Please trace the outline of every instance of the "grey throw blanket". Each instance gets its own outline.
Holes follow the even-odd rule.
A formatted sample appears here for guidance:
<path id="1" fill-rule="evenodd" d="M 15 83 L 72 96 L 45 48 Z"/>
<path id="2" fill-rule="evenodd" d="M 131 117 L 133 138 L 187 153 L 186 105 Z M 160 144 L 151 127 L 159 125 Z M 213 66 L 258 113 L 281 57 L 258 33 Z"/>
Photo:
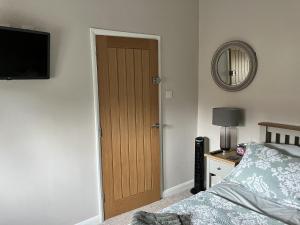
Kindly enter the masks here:
<path id="1" fill-rule="evenodd" d="M 186 214 L 184 215 L 180 215 L 173 213 L 150 213 L 142 211 L 141 211 L 134 213 L 131 225 L 191 225 L 191 216 Z"/>

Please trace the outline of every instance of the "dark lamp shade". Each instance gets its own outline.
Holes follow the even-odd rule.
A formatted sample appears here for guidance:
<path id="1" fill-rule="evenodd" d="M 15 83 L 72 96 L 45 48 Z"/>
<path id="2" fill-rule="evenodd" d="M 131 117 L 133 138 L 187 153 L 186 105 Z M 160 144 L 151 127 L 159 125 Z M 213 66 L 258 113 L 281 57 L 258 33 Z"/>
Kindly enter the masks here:
<path id="1" fill-rule="evenodd" d="M 238 126 L 241 121 L 242 115 L 242 110 L 238 108 L 231 108 L 221 107 L 219 108 L 213 108 L 213 115 L 212 124 L 215 125 L 225 127 L 233 127 Z"/>

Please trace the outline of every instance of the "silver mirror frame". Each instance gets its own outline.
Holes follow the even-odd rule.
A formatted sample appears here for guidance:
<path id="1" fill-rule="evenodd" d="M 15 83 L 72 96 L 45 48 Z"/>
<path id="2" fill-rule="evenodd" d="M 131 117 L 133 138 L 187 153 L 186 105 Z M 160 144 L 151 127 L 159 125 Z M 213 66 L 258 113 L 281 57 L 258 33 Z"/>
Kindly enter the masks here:
<path id="1" fill-rule="evenodd" d="M 225 43 L 218 48 L 214 54 L 211 64 L 211 73 L 214 80 L 217 85 L 224 90 L 233 92 L 235 91 L 239 91 L 245 88 L 250 85 L 256 75 L 258 65 L 257 61 L 257 57 L 255 52 L 251 46 L 246 43 L 242 41 L 231 41 Z M 232 47 L 236 47 L 240 48 L 248 54 L 250 60 L 249 73 L 245 80 L 241 83 L 235 86 L 229 85 L 223 82 L 219 76 L 218 71 L 218 61 L 221 55 L 230 48 L 234 48 Z"/>

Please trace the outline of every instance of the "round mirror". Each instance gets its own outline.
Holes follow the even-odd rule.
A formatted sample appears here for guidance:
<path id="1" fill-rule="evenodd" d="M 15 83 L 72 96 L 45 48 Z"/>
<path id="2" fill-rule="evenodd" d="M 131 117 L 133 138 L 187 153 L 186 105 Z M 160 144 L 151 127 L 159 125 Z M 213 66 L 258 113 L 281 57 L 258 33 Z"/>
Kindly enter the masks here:
<path id="1" fill-rule="evenodd" d="M 224 44 L 219 48 L 217 50 L 212 60 L 212 76 L 217 85 L 223 89 L 229 91 L 238 91 L 243 89 L 247 87 L 251 83 L 254 78 L 256 74 L 257 68 L 257 59 L 256 54 L 252 48 L 247 44 L 243 42 L 239 41 L 232 41 Z"/>

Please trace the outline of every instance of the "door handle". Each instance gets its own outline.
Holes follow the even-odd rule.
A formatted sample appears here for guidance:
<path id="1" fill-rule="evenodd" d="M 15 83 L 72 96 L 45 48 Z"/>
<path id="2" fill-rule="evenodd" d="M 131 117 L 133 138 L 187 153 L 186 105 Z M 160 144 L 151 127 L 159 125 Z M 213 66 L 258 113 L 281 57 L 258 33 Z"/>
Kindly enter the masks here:
<path id="1" fill-rule="evenodd" d="M 153 124 L 151 127 L 154 128 L 160 128 L 160 124 L 158 123 Z"/>

